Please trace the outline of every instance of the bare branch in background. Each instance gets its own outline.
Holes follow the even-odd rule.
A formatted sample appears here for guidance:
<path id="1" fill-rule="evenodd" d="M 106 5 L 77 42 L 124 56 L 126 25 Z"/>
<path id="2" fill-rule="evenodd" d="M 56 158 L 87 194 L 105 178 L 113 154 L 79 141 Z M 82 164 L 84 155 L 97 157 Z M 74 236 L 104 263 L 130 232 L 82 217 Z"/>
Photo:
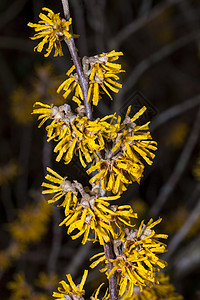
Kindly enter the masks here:
<path id="1" fill-rule="evenodd" d="M 4 26 L 11 21 L 16 18 L 16 17 L 21 11 L 24 7 L 27 1 L 28 0 L 16 0 L 12 3 L 11 3 L 7 10 L 2 13 L 1 12 L 0 19 L 0 28 Z"/>
<path id="2" fill-rule="evenodd" d="M 196 118 L 193 127 L 186 143 L 181 153 L 175 168 L 172 173 L 168 180 L 165 184 L 161 189 L 159 194 L 152 207 L 150 210 L 150 215 L 156 217 L 154 216 L 158 216 L 160 212 L 167 200 L 170 196 L 174 190 L 175 187 L 179 181 L 186 167 L 191 156 L 193 150 L 195 146 L 198 141 L 200 130 L 200 107 Z"/>
<path id="3" fill-rule="evenodd" d="M 184 277 L 200 266 L 200 235 L 196 236 L 191 242 L 184 247 L 179 254 L 175 256 L 175 259 L 173 259 L 173 263 L 175 272 L 174 276 L 178 278 Z"/>
<path id="4" fill-rule="evenodd" d="M 168 1 L 163 2 L 165 3 L 160 4 L 153 8 L 149 14 L 146 14 L 138 19 L 139 20 L 135 20 L 127 26 L 120 31 L 115 38 L 112 39 L 109 44 L 110 48 L 116 49 L 120 47 L 123 42 L 131 35 L 154 19 L 161 14 L 167 9 L 171 6 L 179 3 L 182 0 L 172 0 Z"/>
<path id="5" fill-rule="evenodd" d="M 148 57 L 144 59 L 136 66 L 135 67 L 124 84 L 122 89 L 119 92 L 116 97 L 117 99 L 116 104 L 119 108 L 119 99 L 122 99 L 125 94 L 133 87 L 144 73 L 147 70 L 155 64 L 159 62 L 173 53 L 179 49 L 184 47 L 190 43 L 194 41 L 198 41 L 200 38 L 200 31 L 195 31 L 191 33 L 174 41 L 173 43 L 166 45 Z"/>
<path id="6" fill-rule="evenodd" d="M 169 108 L 162 112 L 156 117 L 154 119 L 151 123 L 150 126 L 151 130 L 153 131 L 160 127 L 162 125 L 174 118 L 179 116 L 180 115 L 197 106 L 200 105 L 200 95 L 198 95 L 196 96 L 191 98 L 179 104 Z"/>
<path id="7" fill-rule="evenodd" d="M 200 198 L 198 198 L 196 206 L 193 209 L 188 218 L 184 224 L 180 229 L 173 237 L 169 243 L 168 247 L 168 251 L 165 256 L 168 260 L 174 253 L 180 244 L 184 239 L 192 227 L 199 218 L 200 216 Z"/>

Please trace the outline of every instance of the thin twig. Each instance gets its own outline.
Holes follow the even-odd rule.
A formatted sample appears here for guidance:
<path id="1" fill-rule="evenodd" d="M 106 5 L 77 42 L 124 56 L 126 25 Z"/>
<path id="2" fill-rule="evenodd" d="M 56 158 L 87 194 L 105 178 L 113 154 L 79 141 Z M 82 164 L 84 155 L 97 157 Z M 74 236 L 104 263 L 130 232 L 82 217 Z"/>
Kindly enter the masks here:
<path id="1" fill-rule="evenodd" d="M 171 107 L 163 112 L 162 112 L 158 115 L 159 116 L 154 118 L 150 125 L 151 132 L 155 130 L 162 125 L 172 119 L 183 113 L 188 111 L 196 106 L 200 105 L 200 94 L 199 94 L 179 104 L 172 107 Z"/>
<path id="2" fill-rule="evenodd" d="M 88 258 L 90 250 L 93 245 L 90 241 L 90 243 L 86 243 L 85 245 L 80 244 L 79 248 L 77 248 L 76 252 L 75 252 L 73 257 L 72 258 L 66 269 L 66 273 L 69 273 L 73 277 L 77 276 L 78 271 L 79 272 L 81 264 L 82 266 L 86 258 Z"/>
<path id="3" fill-rule="evenodd" d="M 167 9 L 171 6 L 181 2 L 181 0 L 173 0 L 169 1 L 169 0 L 161 4 L 157 5 L 156 5 L 154 9 L 152 9 L 151 13 L 147 14 L 144 15 L 137 20 L 135 20 L 128 25 L 120 31 L 118 33 L 110 42 L 110 48 L 112 49 L 116 49 L 132 34 L 147 24 L 161 14 Z"/>
<path id="4" fill-rule="evenodd" d="M 9 3 L 9 6 L 6 11 L 2 12 L 0 16 L 0 28 L 4 26 L 8 23 L 12 21 L 21 11 L 24 7 L 27 1 L 28 0 L 17 0 L 13 2 L 8 1 L 7 3 Z"/>
<path id="5" fill-rule="evenodd" d="M 176 256 L 173 263 L 174 268 L 174 278 L 179 278 L 179 279 L 184 277 L 198 266 L 200 265 L 200 253 L 199 249 L 200 241 L 200 233 L 198 236 L 193 239 L 192 240 L 189 244 L 187 244 L 183 250 Z"/>
<path id="6" fill-rule="evenodd" d="M 70 27 L 70 33 L 72 36 L 71 38 L 67 39 L 65 39 L 65 41 L 68 47 L 76 69 L 80 82 L 81 87 L 83 94 L 84 102 L 87 118 L 90 120 L 92 120 L 92 112 L 90 103 L 87 101 L 88 89 L 88 82 L 84 75 L 82 66 L 79 59 L 75 44 L 74 40 L 73 35 L 72 27 Z M 68 20 L 70 17 L 69 5 L 68 0 L 62 0 L 63 7 L 65 18 Z"/>
<path id="7" fill-rule="evenodd" d="M 116 103 L 119 103 L 119 100 L 122 99 L 125 94 L 126 93 L 133 87 L 144 73 L 146 71 L 152 66 L 157 63 L 161 61 L 179 49 L 184 47 L 190 43 L 192 42 L 200 39 L 200 31 L 198 30 L 199 31 L 194 31 L 189 34 L 178 39 L 171 43 L 166 45 L 148 57 L 144 59 L 137 65 L 135 67 L 128 77 L 127 81 L 124 83 L 123 87 L 116 96 Z M 115 111 L 117 111 L 116 108 Z"/>
<path id="8" fill-rule="evenodd" d="M 154 204 L 150 210 L 150 215 L 154 216 L 155 217 L 159 214 L 162 208 L 173 191 L 176 185 L 180 179 L 182 174 L 186 167 L 193 150 L 198 140 L 200 129 L 200 107 L 196 118 L 196 119 L 194 123 L 193 128 L 190 134 L 187 142 L 182 152 L 174 170 L 166 183 L 161 189 L 161 190 Z"/>
<path id="9" fill-rule="evenodd" d="M 192 227 L 198 219 L 200 215 L 200 198 L 199 198 L 196 205 L 193 210 L 190 214 L 188 218 L 184 224 L 180 229 L 174 236 L 170 242 L 168 246 L 168 251 L 166 255 L 165 254 L 166 259 L 170 259 L 168 258 L 171 257 L 180 244 L 186 236 Z"/>

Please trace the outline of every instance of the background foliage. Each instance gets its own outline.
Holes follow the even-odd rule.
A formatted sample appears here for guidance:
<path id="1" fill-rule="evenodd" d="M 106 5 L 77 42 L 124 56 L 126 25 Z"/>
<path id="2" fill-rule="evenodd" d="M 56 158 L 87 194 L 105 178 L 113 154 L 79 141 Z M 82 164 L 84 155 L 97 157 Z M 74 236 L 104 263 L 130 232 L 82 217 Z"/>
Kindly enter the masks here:
<path id="1" fill-rule="evenodd" d="M 140 219 L 160 216 L 164 218 L 161 231 L 169 234 L 168 247 L 169 252 L 165 256 L 169 264 L 167 270 L 177 290 L 184 295 L 185 299 L 199 299 L 200 295 L 199 276 L 200 254 L 200 206 L 199 202 L 200 188 L 200 97 L 199 72 L 200 6 L 199 0 L 183 0 L 159 1 L 147 0 L 75 0 L 70 1 L 75 33 L 79 33 L 80 37 L 76 42 L 80 57 L 94 55 L 103 51 L 120 50 L 125 53 L 120 61 L 125 72 L 122 76 L 123 89 L 114 98 L 113 103 L 105 97 L 93 114 L 100 116 L 117 111 L 122 114 L 131 103 L 137 111 L 141 105 L 148 105 L 148 113 L 144 118 L 152 120 L 151 129 L 154 140 L 158 141 L 159 148 L 153 166 L 146 168 L 144 177 L 140 186 L 134 183 L 122 197 L 122 202 L 129 202 L 138 213 Z M 73 241 L 66 234 L 66 230 L 57 226 L 63 218 L 62 213 L 58 208 L 52 209 L 47 205 L 41 195 L 40 185 L 44 178 L 46 166 L 52 167 L 60 174 L 87 184 L 88 178 L 76 159 L 67 166 L 55 163 L 52 144 L 45 141 L 45 129 L 38 130 L 36 119 L 30 115 L 33 103 L 38 100 L 47 103 L 61 104 L 65 100 L 55 93 L 67 70 L 72 64 L 66 47 L 64 50 L 65 57 L 45 58 L 40 54 L 33 52 L 34 43 L 28 39 L 34 33 L 26 26 L 29 21 L 36 22 L 42 7 L 47 6 L 55 12 L 63 12 L 60 1 L 15 0 L 11 1 L 0 0 L 0 76 L 1 88 L 0 109 L 1 113 L 0 124 L 0 215 L 1 228 L 0 235 L 0 296 L 6 299 L 29 299 L 27 295 L 31 294 L 33 299 L 47 299 L 57 283 L 57 275 L 59 281 L 67 273 L 71 273 L 76 281 L 83 272 L 83 268 L 87 268 L 89 264 L 88 259 L 99 250 L 89 243 L 83 247 L 78 240 Z M 91 270 L 87 287 L 93 290 L 101 280 L 96 270 Z M 16 293 L 21 283 L 21 290 L 28 293 L 23 295 Z"/>

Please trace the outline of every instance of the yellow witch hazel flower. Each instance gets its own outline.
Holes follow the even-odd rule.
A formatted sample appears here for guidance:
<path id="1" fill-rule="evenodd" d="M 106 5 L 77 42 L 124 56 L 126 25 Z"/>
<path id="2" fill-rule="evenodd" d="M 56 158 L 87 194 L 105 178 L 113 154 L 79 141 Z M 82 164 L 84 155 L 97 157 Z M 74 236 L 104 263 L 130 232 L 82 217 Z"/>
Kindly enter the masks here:
<path id="1" fill-rule="evenodd" d="M 120 118 L 117 119 L 116 126 L 116 135 L 113 139 L 113 146 L 111 151 L 105 151 L 105 157 L 98 161 L 87 170 L 87 173 L 90 174 L 95 171 L 99 170 L 99 172 L 90 179 L 90 183 L 98 184 L 101 180 L 102 187 L 104 190 L 111 191 L 115 194 L 119 193 L 120 194 L 127 189 L 128 185 L 136 181 L 139 183 L 143 174 L 144 169 L 144 165 L 141 161 L 140 157 L 150 165 L 155 155 L 152 151 L 156 150 L 157 143 L 153 141 L 149 130 L 149 122 L 143 125 L 137 126 L 135 122 L 145 111 L 146 107 L 141 108 L 131 119 L 129 116 L 131 105 L 127 111 L 124 121 L 121 124 Z"/>
<path id="2" fill-rule="evenodd" d="M 122 296 L 125 292 L 127 295 L 127 297 L 131 297 L 133 293 L 135 286 L 139 287 L 140 292 L 145 285 L 152 287 L 154 282 L 156 282 L 155 273 L 160 271 L 160 268 L 164 268 L 167 264 L 164 260 L 159 259 L 158 254 L 166 252 L 166 245 L 158 240 L 161 238 L 167 238 L 167 235 L 161 234 L 156 234 L 152 228 L 156 225 L 162 221 L 161 217 L 156 221 L 154 223 L 152 218 L 145 226 L 144 221 L 141 222 L 139 229 L 131 229 L 125 228 L 124 233 L 121 234 L 118 239 L 114 241 L 114 249 L 116 257 L 115 259 L 109 259 L 108 261 L 112 262 L 114 266 L 110 273 L 108 275 L 109 279 L 113 273 L 117 270 L 118 276 L 119 295 Z M 93 268 L 101 262 L 107 262 L 104 253 L 100 253 L 92 257 L 91 260 L 100 256 L 97 260 L 92 263 L 91 266 Z M 106 271 L 106 268 L 104 268 L 100 271 Z"/>
<path id="3" fill-rule="evenodd" d="M 127 190 L 127 186 L 133 182 L 137 181 L 139 184 L 144 169 L 144 165 L 138 161 L 136 162 L 128 157 L 124 156 L 121 152 L 114 156 L 109 159 L 102 159 L 88 169 L 86 173 L 90 174 L 98 169 L 100 171 L 89 180 L 90 184 L 97 184 L 101 181 L 102 188 L 107 191 L 111 191 L 115 194 L 121 194 Z"/>
<path id="4" fill-rule="evenodd" d="M 124 127 L 118 134 L 115 145 L 112 149 L 113 154 L 119 149 L 128 157 L 134 161 L 138 161 L 141 156 L 150 166 L 152 164 L 155 154 L 150 151 L 155 151 L 157 148 L 157 142 L 153 141 L 149 130 L 149 122 L 139 126 L 137 126 L 135 122 L 147 109 L 144 105 L 131 119 L 129 116 L 131 110 L 131 106 L 129 106 L 125 118 L 123 122 Z"/>
<path id="5" fill-rule="evenodd" d="M 93 121 L 87 120 L 89 119 L 81 114 L 85 112 L 80 109 L 80 114 L 74 114 L 68 104 L 65 104 L 59 107 L 55 106 L 51 106 L 40 102 L 36 102 L 34 106 L 39 106 L 33 110 L 32 114 L 37 114 L 41 115 L 37 118 L 41 121 L 38 127 L 40 127 L 49 119 L 53 120 L 51 124 L 46 127 L 48 140 L 46 141 L 54 140 L 58 142 L 54 150 L 58 155 L 55 161 L 60 161 L 62 157 L 67 165 L 70 162 L 75 154 L 79 156 L 80 161 L 84 168 L 86 166 L 84 159 L 89 163 L 93 161 L 95 156 L 95 152 L 104 149 L 105 144 L 104 139 L 110 139 L 117 135 L 116 131 L 119 126 L 111 123 L 114 115 L 107 116 L 101 119 L 97 119 Z M 111 117 L 111 122 L 105 121 Z"/>
<path id="6" fill-rule="evenodd" d="M 63 54 L 62 50 L 61 41 L 66 38 L 68 39 L 71 38 L 71 34 L 69 32 L 69 27 L 72 23 L 72 19 L 71 18 L 67 21 L 64 19 L 60 17 L 60 13 L 55 14 L 51 9 L 43 7 L 42 10 L 47 12 L 47 15 L 46 15 L 42 13 L 39 14 L 40 19 L 41 19 L 38 24 L 35 24 L 30 22 L 29 21 L 28 26 L 33 27 L 36 33 L 31 39 L 33 40 L 42 38 L 43 40 L 33 49 L 39 52 L 41 52 L 42 51 L 45 44 L 49 44 L 47 49 L 46 52 L 45 57 L 49 56 L 54 46 L 55 50 L 54 56 L 62 56 Z"/>
<path id="7" fill-rule="evenodd" d="M 92 101 L 95 106 L 98 105 L 100 98 L 100 92 L 105 92 L 110 98 L 112 101 L 112 97 L 108 90 L 109 89 L 117 94 L 122 85 L 123 84 L 118 83 L 119 77 L 117 74 L 125 71 L 121 69 L 121 64 L 112 63 L 116 60 L 124 53 L 118 52 L 113 51 L 106 53 L 101 54 L 90 57 L 85 56 L 82 60 L 83 70 L 85 77 L 88 81 L 89 88 L 87 101 L 90 102 Z M 64 81 L 59 87 L 57 91 L 58 93 L 62 90 L 66 91 L 63 95 L 64 98 L 67 98 L 71 92 L 75 91 L 75 95 L 72 99 L 80 105 L 81 102 L 80 99 L 83 100 L 83 95 L 77 73 L 73 73 L 75 66 L 72 66 L 66 74 L 69 78 Z"/>
<path id="8" fill-rule="evenodd" d="M 134 287 L 133 293 L 131 297 L 127 294 L 126 294 L 120 299 L 122 300 L 166 300 L 164 299 L 171 300 L 183 300 L 183 296 L 175 292 L 175 290 L 174 286 L 170 283 L 169 278 L 170 277 L 162 273 L 156 276 L 156 283 L 151 288 L 147 286 L 141 291 L 140 292 L 138 287 Z"/>
<path id="9" fill-rule="evenodd" d="M 84 234 L 82 242 L 84 244 L 89 240 L 96 241 L 98 239 L 101 245 L 110 240 L 111 235 L 114 239 L 117 235 L 117 230 L 113 225 L 115 218 L 121 223 L 131 227 L 131 218 L 136 218 L 137 216 L 129 205 L 123 206 L 114 206 L 113 208 L 109 208 L 109 201 L 118 199 L 120 196 L 100 197 L 98 195 L 98 189 L 100 188 L 94 185 L 91 191 L 88 187 L 84 187 L 76 181 L 72 183 L 65 178 L 62 177 L 54 171 L 49 168 L 46 168 L 49 173 L 45 178 L 52 183 L 43 182 L 42 186 L 47 189 L 43 191 L 43 194 L 55 194 L 53 198 L 48 201 L 50 203 L 54 203 L 63 198 L 63 202 L 59 206 L 64 207 L 65 219 L 61 222 L 60 226 L 64 224 L 68 227 L 67 233 L 70 234 L 75 230 L 80 231 L 71 238 L 75 239 Z M 94 238 L 89 238 L 90 233 L 94 233 Z"/>
<path id="10" fill-rule="evenodd" d="M 119 76 L 115 75 L 125 71 L 121 69 L 121 65 L 112 62 L 115 61 L 124 53 L 118 52 L 113 51 L 106 53 L 104 53 L 90 57 L 83 57 L 83 64 L 85 73 L 89 75 L 89 85 L 88 96 L 87 100 L 88 102 L 92 101 L 94 105 L 98 105 L 100 98 L 100 88 L 109 96 L 112 101 L 112 97 L 108 91 L 109 89 L 117 94 L 122 86 L 123 85 L 119 83 L 115 80 L 119 80 Z"/>
<path id="11" fill-rule="evenodd" d="M 67 274 L 66 276 L 68 280 L 69 284 L 68 284 L 63 280 L 58 283 L 60 283 L 62 287 L 58 287 L 58 292 L 53 292 L 53 295 L 51 295 L 57 299 L 54 300 L 67 300 L 65 299 L 74 300 L 84 300 L 85 291 L 83 288 L 87 278 L 88 272 L 88 270 L 85 270 L 82 278 L 80 284 L 76 285 L 75 284 L 70 274 Z"/>

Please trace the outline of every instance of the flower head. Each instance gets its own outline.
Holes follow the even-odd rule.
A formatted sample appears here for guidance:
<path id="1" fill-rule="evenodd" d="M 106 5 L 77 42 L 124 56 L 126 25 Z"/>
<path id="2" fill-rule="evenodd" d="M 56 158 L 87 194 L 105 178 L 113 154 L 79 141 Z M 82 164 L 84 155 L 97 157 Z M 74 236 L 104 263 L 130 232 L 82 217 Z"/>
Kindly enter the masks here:
<path id="1" fill-rule="evenodd" d="M 113 115 L 107 116 L 101 119 L 97 119 L 93 121 L 87 120 L 89 119 L 81 114 L 74 114 L 71 110 L 70 106 L 66 104 L 59 107 L 47 105 L 40 102 L 36 102 L 34 106 L 39 106 L 33 110 L 33 114 L 39 114 L 38 120 L 42 120 L 41 121 L 38 127 L 42 126 L 46 120 L 50 119 L 54 120 L 46 127 L 48 140 L 47 141 L 53 140 L 57 141 L 57 144 L 53 151 L 59 154 L 55 160 L 60 161 L 62 157 L 67 165 L 70 162 L 75 154 L 79 156 L 80 161 L 83 167 L 87 167 L 85 161 L 89 163 L 93 161 L 95 156 L 97 157 L 96 151 L 101 151 L 104 147 L 105 143 L 104 139 L 110 139 L 117 135 L 116 132 L 118 129 L 119 125 L 110 123 L 115 116 Z M 105 121 L 110 118 L 111 120 L 110 122 Z"/>
<path id="2" fill-rule="evenodd" d="M 120 194 L 127 189 L 127 186 L 133 182 L 137 181 L 139 183 L 144 169 L 144 165 L 139 161 L 135 161 L 125 156 L 121 153 L 116 154 L 118 155 L 112 157 L 109 159 L 102 159 L 88 169 L 87 172 L 89 174 L 99 169 L 99 172 L 90 179 L 90 183 L 98 184 L 101 180 L 102 187 L 104 190 L 111 191 L 115 194 Z"/>
<path id="3" fill-rule="evenodd" d="M 113 51 L 106 53 L 104 53 L 90 57 L 83 57 L 83 63 L 85 74 L 87 74 L 89 79 L 89 86 L 87 102 L 92 101 L 94 105 L 98 105 L 100 98 L 100 91 L 105 92 L 110 98 L 112 101 L 112 97 L 108 90 L 109 89 L 117 94 L 122 85 L 115 80 L 119 80 L 119 76 L 117 74 L 125 71 L 121 69 L 121 65 L 113 62 L 119 58 L 124 53 L 120 52 L 117 52 Z"/>
<path id="4" fill-rule="evenodd" d="M 148 285 L 151 287 L 155 281 L 155 273 L 168 264 L 157 256 L 160 253 L 166 252 L 166 245 L 159 241 L 159 238 L 167 238 L 167 235 L 161 234 L 156 234 L 152 228 L 157 224 L 161 222 L 161 217 L 157 221 L 153 222 L 152 218 L 145 226 L 143 220 L 138 230 L 134 229 L 129 230 L 127 227 L 125 230 L 125 236 L 123 232 L 119 239 L 114 241 L 114 249 L 116 257 L 115 259 L 109 259 L 108 261 L 112 262 L 114 266 L 110 273 L 108 275 L 108 279 L 116 270 L 119 275 L 118 278 L 119 291 L 119 295 L 122 296 L 126 291 L 129 298 L 133 293 L 134 287 L 138 286 L 141 291 L 142 287 Z M 92 263 L 91 268 L 95 267 L 99 263 L 104 261 L 107 262 L 105 258 L 105 254 L 103 253 L 95 256 L 91 259 L 101 256 L 98 260 Z M 101 271 L 105 271 L 105 267 L 104 269 Z"/>
<path id="5" fill-rule="evenodd" d="M 62 202 L 59 206 L 64 207 L 65 219 L 61 222 L 60 226 L 64 224 L 68 227 L 67 233 L 70 234 L 75 230 L 79 232 L 71 237 L 75 239 L 83 235 L 82 243 L 85 244 L 88 240 L 92 240 L 94 242 L 98 239 L 101 245 L 109 241 L 111 235 L 114 239 L 117 235 L 117 228 L 114 227 L 114 222 L 117 221 L 116 224 L 119 228 L 120 223 L 131 226 L 131 218 L 136 218 L 137 216 L 129 205 L 122 206 L 114 206 L 109 209 L 109 201 L 118 199 L 120 196 L 100 197 L 98 195 L 98 187 L 94 185 L 91 191 L 88 187 L 84 187 L 76 181 L 72 183 L 65 178 L 62 177 L 54 171 L 49 168 L 47 169 L 50 174 L 47 174 L 46 179 L 52 183 L 45 182 L 41 185 L 47 189 L 43 191 L 43 194 L 55 194 L 52 199 L 49 200 L 49 203 L 54 203 L 62 198 Z M 94 233 L 94 238 L 89 238 L 90 233 Z"/>
<path id="6" fill-rule="evenodd" d="M 43 56 L 48 57 L 51 52 L 54 46 L 55 52 L 54 56 L 62 56 L 63 54 L 61 45 L 61 41 L 65 38 L 69 39 L 70 37 L 71 39 L 71 35 L 69 32 L 69 27 L 72 23 L 72 19 L 71 18 L 67 21 L 64 19 L 60 18 L 60 14 L 59 13 L 55 14 L 52 10 L 49 9 L 44 7 L 42 10 L 47 12 L 47 15 L 46 15 L 42 13 L 39 14 L 40 19 L 41 19 L 38 24 L 35 24 L 30 22 L 29 21 L 28 26 L 33 27 L 36 32 L 36 33 L 33 38 L 32 36 L 31 39 L 33 40 L 42 38 L 42 41 L 33 49 L 39 52 L 41 52 L 42 51 L 45 44 L 49 44 L 47 49 L 47 53 Z"/>
<path id="7" fill-rule="evenodd" d="M 140 109 L 132 118 L 128 117 L 131 110 L 131 106 L 129 106 L 125 118 L 123 122 L 123 129 L 118 133 L 118 137 L 116 138 L 116 142 L 112 150 L 113 153 L 120 150 L 124 153 L 124 155 L 128 157 L 134 161 L 139 161 L 140 157 L 144 160 L 150 165 L 152 164 L 152 161 L 155 156 L 155 154 L 151 152 L 157 150 L 157 142 L 153 141 L 151 135 L 149 131 L 149 122 L 142 125 L 137 126 L 135 122 L 146 110 L 145 106 Z"/>
<path id="8" fill-rule="evenodd" d="M 104 92 L 112 99 L 112 97 L 108 90 L 109 89 L 117 94 L 122 85 L 116 81 L 120 78 L 116 74 L 123 72 L 125 71 L 121 69 L 121 64 L 112 63 L 116 60 L 124 53 L 120 52 L 117 52 L 113 51 L 106 53 L 101 54 L 90 57 L 84 57 L 82 61 L 84 75 L 88 82 L 89 87 L 87 101 L 92 101 L 94 105 L 97 105 L 101 97 L 99 93 Z M 71 92 L 75 91 L 75 95 L 72 99 L 80 105 L 81 101 L 79 100 L 83 100 L 83 95 L 80 84 L 78 74 L 72 72 L 75 70 L 75 66 L 72 66 L 66 74 L 69 78 L 66 79 L 59 87 L 57 91 L 58 93 L 62 90 L 66 91 L 63 95 L 66 99 Z"/>
<path id="9" fill-rule="evenodd" d="M 76 286 L 70 274 L 67 274 L 66 276 L 68 280 L 69 284 L 68 284 L 63 280 L 58 283 L 60 283 L 62 287 L 58 287 L 58 292 L 54 292 L 52 296 L 56 298 L 55 300 L 65 300 L 69 298 L 69 299 L 74 300 L 84 300 L 84 298 L 85 292 L 83 288 L 88 274 L 88 270 L 85 270 L 82 278 L 80 284 L 79 284 Z M 67 297 L 68 296 L 70 297 Z"/>

